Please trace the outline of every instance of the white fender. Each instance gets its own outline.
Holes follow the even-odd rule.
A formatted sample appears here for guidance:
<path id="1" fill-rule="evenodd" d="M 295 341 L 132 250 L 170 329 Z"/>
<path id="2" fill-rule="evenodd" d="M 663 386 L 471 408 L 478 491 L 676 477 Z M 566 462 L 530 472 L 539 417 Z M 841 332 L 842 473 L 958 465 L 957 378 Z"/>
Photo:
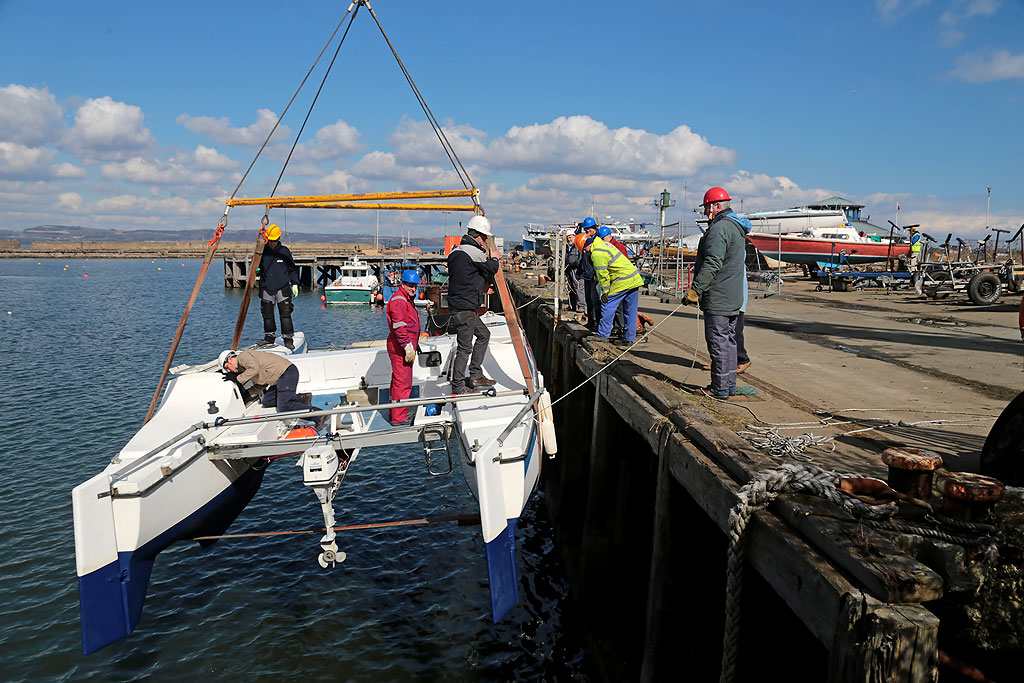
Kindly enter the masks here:
<path id="1" fill-rule="evenodd" d="M 551 456 L 557 454 L 557 442 L 550 396 L 548 391 L 544 390 L 538 401 L 538 413 L 540 421 L 540 429 L 542 445 L 544 452 Z"/>

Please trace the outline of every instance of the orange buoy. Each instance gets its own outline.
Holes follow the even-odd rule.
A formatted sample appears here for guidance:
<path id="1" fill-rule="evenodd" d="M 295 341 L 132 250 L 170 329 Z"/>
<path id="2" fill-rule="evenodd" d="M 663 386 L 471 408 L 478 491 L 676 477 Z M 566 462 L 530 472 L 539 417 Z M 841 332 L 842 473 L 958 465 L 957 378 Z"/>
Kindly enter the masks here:
<path id="1" fill-rule="evenodd" d="M 318 436 L 318 432 L 312 427 L 298 427 L 291 430 L 285 437 L 286 439 L 301 438 L 314 437 Z"/>
<path id="2" fill-rule="evenodd" d="M 321 297 L 321 301 L 324 302 L 326 302 L 326 295 L 322 295 Z"/>

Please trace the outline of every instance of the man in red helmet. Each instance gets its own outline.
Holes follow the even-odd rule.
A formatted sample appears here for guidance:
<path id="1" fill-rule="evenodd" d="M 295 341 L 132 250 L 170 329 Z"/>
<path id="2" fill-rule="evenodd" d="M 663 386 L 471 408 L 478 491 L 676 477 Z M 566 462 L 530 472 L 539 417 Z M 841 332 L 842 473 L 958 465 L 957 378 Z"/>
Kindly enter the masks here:
<path id="1" fill-rule="evenodd" d="M 711 360 L 711 384 L 702 390 L 713 397 L 726 399 L 736 393 L 737 361 L 737 321 L 744 305 L 745 259 L 745 236 L 748 229 L 743 224 L 743 220 L 733 215 L 730 196 L 722 187 L 712 187 L 705 193 L 702 203 L 703 214 L 709 219 L 708 228 L 699 243 L 694 268 L 694 278 L 684 300 L 688 303 L 699 304 L 705 319 L 705 339 Z"/>

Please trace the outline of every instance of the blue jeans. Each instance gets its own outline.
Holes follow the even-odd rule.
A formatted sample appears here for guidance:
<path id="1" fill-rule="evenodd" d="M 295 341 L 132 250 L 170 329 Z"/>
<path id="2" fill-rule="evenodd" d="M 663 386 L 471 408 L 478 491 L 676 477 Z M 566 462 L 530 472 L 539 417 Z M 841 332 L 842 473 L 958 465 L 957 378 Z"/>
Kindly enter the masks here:
<path id="1" fill-rule="evenodd" d="M 705 339 L 711 361 L 711 378 L 710 389 L 713 394 L 720 396 L 726 396 L 735 391 L 737 375 L 737 349 L 735 335 L 738 315 L 729 316 L 705 314 Z"/>
<path id="2" fill-rule="evenodd" d="M 608 302 L 601 304 L 601 312 L 598 330 L 598 335 L 609 339 L 611 332 L 615 313 L 621 305 L 623 309 L 625 318 L 622 339 L 629 342 L 636 341 L 636 326 L 639 297 L 639 288 L 634 288 L 625 290 L 609 296 Z"/>

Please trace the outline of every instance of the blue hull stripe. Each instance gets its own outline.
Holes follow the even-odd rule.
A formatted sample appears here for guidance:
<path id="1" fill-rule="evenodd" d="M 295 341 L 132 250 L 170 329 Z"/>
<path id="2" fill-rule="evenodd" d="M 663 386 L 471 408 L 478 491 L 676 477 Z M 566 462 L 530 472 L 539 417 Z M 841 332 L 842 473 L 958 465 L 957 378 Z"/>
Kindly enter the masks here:
<path id="1" fill-rule="evenodd" d="M 506 528 L 494 539 L 486 544 L 486 553 L 488 565 L 488 573 L 492 607 L 492 615 L 494 623 L 498 623 L 516 604 L 519 598 L 515 546 L 515 528 L 519 519 L 509 519 Z"/>
<path id="2" fill-rule="evenodd" d="M 259 489 L 266 467 L 265 461 L 248 470 L 209 502 L 177 524 L 134 551 L 118 553 L 118 559 L 99 569 L 78 578 L 83 654 L 88 654 L 128 636 L 140 621 L 147 588 L 155 556 L 176 541 L 206 535 L 218 535 L 226 530 Z"/>

